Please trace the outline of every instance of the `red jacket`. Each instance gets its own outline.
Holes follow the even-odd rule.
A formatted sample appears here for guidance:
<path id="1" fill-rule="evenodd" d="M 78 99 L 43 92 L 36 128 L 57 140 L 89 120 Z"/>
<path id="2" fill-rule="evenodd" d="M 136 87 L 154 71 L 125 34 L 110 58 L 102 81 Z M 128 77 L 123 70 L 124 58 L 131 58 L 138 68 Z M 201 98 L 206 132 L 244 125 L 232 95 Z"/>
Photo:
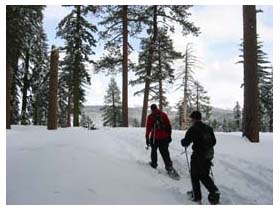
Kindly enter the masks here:
<path id="1" fill-rule="evenodd" d="M 151 114 L 148 117 L 146 123 L 146 134 L 145 136 L 151 139 L 155 138 L 155 140 L 159 140 L 168 139 L 171 137 L 171 132 L 172 128 L 171 127 L 170 122 L 166 113 L 159 111 L 161 110 L 155 109 L 157 110 L 153 110 Z M 161 119 L 164 126 L 164 129 L 155 129 L 155 134 L 154 131 L 154 127 L 155 115 L 156 113 L 160 113 Z"/>

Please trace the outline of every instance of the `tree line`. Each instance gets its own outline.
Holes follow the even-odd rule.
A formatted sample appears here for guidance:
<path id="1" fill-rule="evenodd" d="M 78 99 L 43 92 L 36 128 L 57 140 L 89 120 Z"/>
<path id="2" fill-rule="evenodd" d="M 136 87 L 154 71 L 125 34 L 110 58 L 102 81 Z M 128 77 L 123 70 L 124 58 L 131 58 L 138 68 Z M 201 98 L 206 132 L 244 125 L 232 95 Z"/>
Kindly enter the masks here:
<path id="1" fill-rule="evenodd" d="M 57 34 L 64 42 L 64 46 L 53 47 L 51 52 L 48 51 L 47 38 L 43 28 L 43 11 L 46 7 L 41 5 L 29 6 L 6 5 L 7 38 L 6 47 L 7 58 L 6 67 L 7 82 L 6 127 L 10 129 L 10 124 L 23 124 L 45 125 L 56 120 L 59 126 L 68 128 L 71 124 L 71 117 L 73 114 L 73 126 L 79 126 L 81 115 L 86 94 L 86 88 L 91 82 L 90 70 L 94 69 L 94 73 L 105 72 L 109 75 L 122 73 L 122 91 L 117 89 L 114 80 L 111 80 L 105 101 L 104 114 L 104 125 L 128 127 L 128 85 L 141 85 L 145 87 L 134 94 L 143 94 L 143 106 L 141 122 L 141 127 L 145 126 L 148 105 L 149 101 L 157 102 L 161 110 L 168 106 L 168 101 L 165 95 L 169 85 L 179 80 L 181 81 L 179 87 L 183 92 L 182 99 L 178 102 L 180 129 L 186 129 L 189 125 L 187 114 L 194 110 L 201 110 L 209 120 L 211 113 L 210 99 L 201 84 L 194 79 L 193 72 L 199 65 L 199 61 L 189 43 L 184 54 L 175 51 L 170 35 L 175 32 L 174 23 L 180 25 L 182 35 L 190 34 L 197 36 L 201 33 L 200 29 L 189 20 L 191 5 L 118 5 L 96 6 L 77 5 L 69 6 L 69 13 L 59 23 L 57 27 Z M 262 46 L 252 48 L 250 40 L 256 39 L 256 34 L 248 38 L 249 34 L 247 24 L 251 24 L 251 19 L 247 22 L 246 15 L 256 15 L 255 6 L 253 12 L 245 10 L 251 6 L 244 6 L 244 35 L 243 40 L 244 62 L 244 93 L 243 128 L 244 133 L 247 137 L 247 121 L 254 122 L 253 130 L 259 131 L 258 122 L 251 119 L 259 112 L 256 108 L 251 113 L 252 104 L 257 104 L 262 113 L 272 126 L 272 103 L 266 101 L 272 100 L 272 72 L 267 74 L 268 66 L 263 66 L 266 54 L 260 51 Z M 130 41 L 133 39 L 140 39 L 140 49 L 138 53 L 138 64 L 133 63 L 129 56 L 134 49 Z M 92 61 L 91 56 L 95 54 L 94 50 L 99 39 L 104 42 L 104 51 L 100 59 Z M 179 73 L 175 75 L 174 61 L 184 58 L 185 68 L 180 69 Z M 57 83 L 51 83 L 51 66 L 57 73 Z M 56 108 L 50 106 L 50 95 L 56 95 L 57 99 L 55 103 Z M 128 70 L 134 71 L 136 79 L 128 81 Z M 247 61 L 253 52 L 260 52 L 259 57 Z M 247 73 L 256 80 L 254 84 L 249 84 Z M 56 53 L 56 60 L 51 63 L 51 53 Z M 250 103 L 252 98 L 256 99 L 260 98 L 261 103 L 256 102 Z M 247 62 L 256 62 L 254 70 Z M 50 109 L 58 108 L 54 115 L 50 114 Z M 58 61 L 58 54 L 63 52 L 64 57 Z M 255 90 L 258 84 L 262 84 L 259 92 Z M 88 16 L 95 16 L 90 22 Z M 113 114 L 105 114 L 109 111 Z M 113 123 L 108 119 L 113 119 Z M 256 95 L 252 95 L 253 91 Z M 54 119 L 50 119 L 52 115 Z"/>

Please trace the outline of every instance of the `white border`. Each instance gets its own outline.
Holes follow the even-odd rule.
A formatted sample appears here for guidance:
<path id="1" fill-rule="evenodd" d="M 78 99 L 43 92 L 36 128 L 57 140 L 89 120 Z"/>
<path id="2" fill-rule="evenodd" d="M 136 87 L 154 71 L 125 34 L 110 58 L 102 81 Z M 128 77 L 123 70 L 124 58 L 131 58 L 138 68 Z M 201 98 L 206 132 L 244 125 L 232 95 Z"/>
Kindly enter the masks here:
<path id="1" fill-rule="evenodd" d="M 0 149 L 0 208 L 3 209 L 69 209 L 91 209 L 95 208 L 102 209 L 112 208 L 121 209 L 138 209 L 147 208 L 152 209 L 157 208 L 164 209 L 168 209 L 172 208 L 185 210 L 187 207 L 192 209 L 201 208 L 230 209 L 237 208 L 234 206 L 131 206 L 127 205 L 121 206 L 82 206 L 78 205 L 70 206 L 54 206 L 50 205 L 46 206 L 5 206 L 6 200 L 6 141 L 5 118 L 5 87 L 6 89 L 5 76 L 5 51 L 6 47 L 5 40 L 5 6 L 15 4 L 45 4 L 49 5 L 66 4 L 93 4 L 97 5 L 112 4 L 125 4 L 134 5 L 139 4 L 143 5 L 145 4 L 149 5 L 154 4 L 175 4 L 212 5 L 240 5 L 244 4 L 267 5 L 273 5 L 273 20 L 274 24 L 273 28 L 274 36 L 273 44 L 274 76 L 274 131 L 273 154 L 273 188 L 274 194 L 273 205 L 267 206 L 238 206 L 238 208 L 259 209 L 263 208 L 268 209 L 279 209 L 280 205 L 279 201 L 280 197 L 279 192 L 280 183 L 279 162 L 279 149 L 280 147 L 278 139 L 280 135 L 279 130 L 279 115 L 280 117 L 279 108 L 280 102 L 279 87 L 280 83 L 279 79 L 280 63 L 279 55 L 280 45 L 279 41 L 280 27 L 280 12 L 279 1 L 267 0 L 249 0 L 245 1 L 237 0 L 236 1 L 230 0 L 174 0 L 170 1 L 164 0 L 108 0 L 104 1 L 100 0 L 62 0 L 58 2 L 54 0 L 20 0 L 2 0 L 0 8 L 0 24 L 4 29 L 0 35 L 1 51 L 0 62 L 2 67 L 0 71 L 0 110 L 2 114 L 2 119 L 0 122 L 0 138 L 1 142 Z"/>

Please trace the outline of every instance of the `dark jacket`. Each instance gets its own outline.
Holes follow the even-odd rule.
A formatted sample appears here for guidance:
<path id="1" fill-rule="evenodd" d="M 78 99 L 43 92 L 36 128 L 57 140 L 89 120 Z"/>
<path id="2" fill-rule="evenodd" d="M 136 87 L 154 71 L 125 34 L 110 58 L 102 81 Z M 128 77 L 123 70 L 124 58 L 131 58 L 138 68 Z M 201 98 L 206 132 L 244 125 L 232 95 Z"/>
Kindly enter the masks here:
<path id="1" fill-rule="evenodd" d="M 158 140 L 163 140 L 170 139 L 171 137 L 172 128 L 171 127 L 170 122 L 166 113 L 162 112 L 158 109 L 154 110 L 153 111 L 153 112 L 148 116 L 146 124 L 146 135 L 145 133 L 146 138 L 150 138 L 151 139 L 155 138 L 156 142 Z M 155 129 L 155 132 L 154 130 L 155 116 L 156 114 L 160 114 L 161 120 L 162 120 L 163 128 L 161 129 Z"/>
<path id="2" fill-rule="evenodd" d="M 194 156 L 195 155 L 202 156 L 205 156 L 208 151 L 209 153 L 209 149 L 212 154 L 213 152 L 213 147 L 216 143 L 216 139 L 212 128 L 209 126 L 200 121 L 199 121 L 197 122 L 196 122 L 190 127 L 186 133 L 185 138 L 181 140 L 181 142 L 182 146 L 187 147 L 192 143 L 193 143 L 192 147 Z"/>

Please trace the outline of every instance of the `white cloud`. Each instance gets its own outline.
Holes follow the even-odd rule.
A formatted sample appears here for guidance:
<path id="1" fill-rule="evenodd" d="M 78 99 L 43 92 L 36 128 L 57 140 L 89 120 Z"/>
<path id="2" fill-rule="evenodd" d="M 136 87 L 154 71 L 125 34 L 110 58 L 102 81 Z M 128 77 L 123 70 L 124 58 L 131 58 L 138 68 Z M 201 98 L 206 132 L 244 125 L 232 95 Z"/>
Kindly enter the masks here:
<path id="1" fill-rule="evenodd" d="M 69 13 L 71 9 L 66 7 L 62 7 L 61 5 L 49 5 L 45 8 L 44 13 L 44 21 L 49 21 L 54 22 L 52 21 L 58 22 L 63 18 Z"/>
<path id="2" fill-rule="evenodd" d="M 242 6 L 205 6 L 198 9 L 194 6 L 193 12 L 191 18 L 201 29 L 201 35 L 204 39 L 209 41 L 214 40 L 218 40 L 222 42 L 231 41 L 242 36 Z"/>

